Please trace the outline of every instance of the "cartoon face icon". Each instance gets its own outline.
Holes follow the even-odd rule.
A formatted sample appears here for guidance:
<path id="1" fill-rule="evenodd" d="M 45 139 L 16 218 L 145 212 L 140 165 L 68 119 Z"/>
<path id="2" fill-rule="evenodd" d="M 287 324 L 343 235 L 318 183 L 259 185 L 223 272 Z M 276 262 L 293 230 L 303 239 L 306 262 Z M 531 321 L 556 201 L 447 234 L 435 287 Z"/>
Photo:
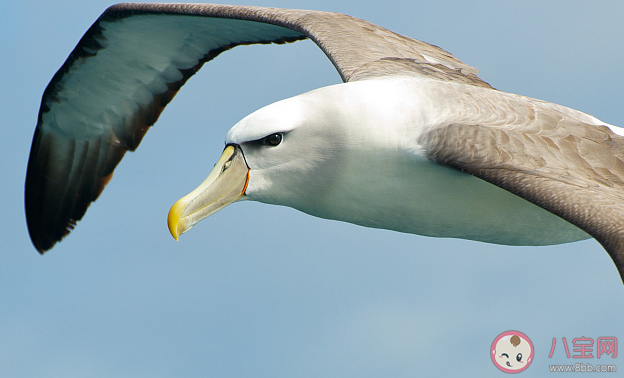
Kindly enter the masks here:
<path id="1" fill-rule="evenodd" d="M 508 331 L 500 334 L 494 341 L 491 348 L 491 357 L 494 364 L 499 370 L 508 373 L 517 373 L 526 369 L 533 362 L 533 347 L 532 343 L 528 337 L 522 333 L 517 331 Z"/>

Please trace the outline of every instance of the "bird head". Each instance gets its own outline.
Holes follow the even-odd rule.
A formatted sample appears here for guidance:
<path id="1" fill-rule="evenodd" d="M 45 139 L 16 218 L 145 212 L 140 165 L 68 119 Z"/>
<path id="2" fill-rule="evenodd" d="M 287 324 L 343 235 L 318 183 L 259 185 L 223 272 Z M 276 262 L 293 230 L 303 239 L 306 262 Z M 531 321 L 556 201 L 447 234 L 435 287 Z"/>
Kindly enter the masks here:
<path id="1" fill-rule="evenodd" d="M 206 217 L 238 200 L 251 200 L 294 207 L 307 212 L 322 202 L 327 191 L 331 190 L 333 181 L 339 169 L 340 156 L 336 154 L 343 140 L 339 107 L 329 106 L 322 91 L 314 91 L 269 105 L 245 117 L 230 130 L 226 137 L 226 146 L 219 160 L 202 184 L 174 204 L 169 212 L 168 221 L 169 230 L 175 239 Z"/>

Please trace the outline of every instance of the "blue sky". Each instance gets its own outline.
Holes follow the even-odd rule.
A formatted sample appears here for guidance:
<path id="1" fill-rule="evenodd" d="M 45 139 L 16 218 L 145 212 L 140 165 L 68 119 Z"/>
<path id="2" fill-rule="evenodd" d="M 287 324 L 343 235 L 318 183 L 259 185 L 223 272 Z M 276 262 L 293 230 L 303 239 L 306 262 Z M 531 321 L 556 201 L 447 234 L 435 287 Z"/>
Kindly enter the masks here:
<path id="1" fill-rule="evenodd" d="M 313 218 L 289 208 L 246 202 L 234 204 L 204 221 L 175 243 L 166 229 L 168 207 L 203 180 L 220 155 L 226 131 L 241 118 L 259 107 L 315 88 L 339 82 L 339 76 L 318 48 L 309 41 L 283 46 L 238 47 L 207 64 L 180 92 L 134 154 L 127 154 L 110 184 L 72 234 L 44 257 L 37 255 L 28 238 L 23 212 L 23 181 L 42 91 L 83 34 L 110 2 L 101 1 L 43 1 L 3 3 L 0 7 L 2 58 L 0 62 L 3 141 L 0 151 L 2 252 L 0 256 L 0 372 L 9 377 L 161 377 L 184 376 L 229 377 L 247 376 L 278 377 L 468 376 L 502 377 L 489 358 L 489 346 L 499 333 L 517 329 L 531 338 L 535 347 L 535 362 L 522 375 L 549 377 L 548 364 L 575 364 L 560 348 L 548 359 L 552 339 L 611 336 L 624 340 L 624 290 L 609 257 L 595 241 L 540 248 L 508 247 L 451 239 L 434 239 Z M 624 7 L 620 1 L 425 2 L 383 1 L 267 1 L 247 4 L 338 11 L 369 20 L 391 30 L 441 46 L 466 63 L 481 69 L 481 77 L 497 88 L 570 106 L 616 125 L 623 125 L 624 76 L 621 68 Z M 623 357 L 583 361 L 614 364 L 624 370 Z"/>

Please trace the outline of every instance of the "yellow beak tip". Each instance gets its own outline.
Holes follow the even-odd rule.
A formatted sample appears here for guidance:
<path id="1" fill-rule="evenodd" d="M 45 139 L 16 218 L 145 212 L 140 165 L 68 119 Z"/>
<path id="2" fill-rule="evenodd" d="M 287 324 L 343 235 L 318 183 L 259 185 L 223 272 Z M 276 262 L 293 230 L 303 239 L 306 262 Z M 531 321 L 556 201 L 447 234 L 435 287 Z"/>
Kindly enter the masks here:
<path id="1" fill-rule="evenodd" d="M 169 211 L 167 222 L 170 233 L 175 240 L 179 240 L 179 236 L 192 228 L 196 223 L 229 204 L 236 201 L 245 193 L 249 177 L 249 169 L 239 147 L 228 145 L 224 150 L 221 157 L 204 182 L 190 193 L 176 202 Z"/>
<path id="2" fill-rule="evenodd" d="M 186 205 L 180 202 L 182 201 L 177 201 L 171 208 L 169 212 L 167 222 L 170 233 L 175 240 L 178 241 L 180 233 L 179 224 L 181 217 L 183 211 Z"/>

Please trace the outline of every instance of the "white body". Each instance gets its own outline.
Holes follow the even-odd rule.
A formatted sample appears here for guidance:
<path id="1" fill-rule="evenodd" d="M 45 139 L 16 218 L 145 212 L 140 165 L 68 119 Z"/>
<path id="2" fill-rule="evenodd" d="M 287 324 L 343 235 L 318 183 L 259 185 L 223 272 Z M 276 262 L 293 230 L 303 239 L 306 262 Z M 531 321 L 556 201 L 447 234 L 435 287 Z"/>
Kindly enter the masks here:
<path id="1" fill-rule="evenodd" d="M 418 141 L 420 136 L 436 127 L 467 119 L 476 124 L 481 120 L 490 124 L 497 117 L 517 117 L 513 111 L 507 112 L 500 107 L 519 101 L 526 102 L 526 97 L 469 86 L 417 78 L 391 78 L 347 83 L 323 88 L 272 104 L 248 116 L 230 130 L 226 142 L 240 144 L 250 170 L 246 199 L 288 206 L 318 217 L 340 220 L 366 226 L 437 237 L 461 238 L 508 245 L 543 245 L 563 243 L 589 238 L 586 233 L 564 220 L 517 196 L 473 176 L 430 162 Z M 554 104 L 530 99 L 536 107 L 555 107 L 564 114 L 591 124 L 605 124 L 587 114 Z M 271 149 L 261 149 L 245 144 L 273 132 L 284 132 L 284 143 Z"/>

